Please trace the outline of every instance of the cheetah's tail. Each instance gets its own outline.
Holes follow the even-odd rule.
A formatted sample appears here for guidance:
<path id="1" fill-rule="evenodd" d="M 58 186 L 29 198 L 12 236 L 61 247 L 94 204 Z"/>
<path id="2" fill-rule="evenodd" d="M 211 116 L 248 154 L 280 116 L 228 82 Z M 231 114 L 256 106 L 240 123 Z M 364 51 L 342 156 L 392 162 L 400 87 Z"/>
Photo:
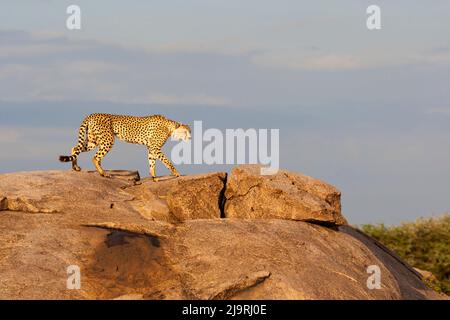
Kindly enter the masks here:
<path id="1" fill-rule="evenodd" d="M 64 162 L 70 162 L 74 160 L 76 158 L 72 156 L 65 156 L 61 155 L 60 157 L 59 155 L 59 161 Z"/>
<path id="2" fill-rule="evenodd" d="M 64 162 L 72 162 L 76 160 L 78 156 L 82 151 L 86 150 L 86 134 L 88 127 L 89 117 L 88 117 L 86 118 L 85 118 L 81 125 L 80 125 L 78 138 L 78 142 L 77 146 L 72 149 L 72 155 L 70 156 L 62 156 L 64 155 L 59 156 L 59 161 Z"/>

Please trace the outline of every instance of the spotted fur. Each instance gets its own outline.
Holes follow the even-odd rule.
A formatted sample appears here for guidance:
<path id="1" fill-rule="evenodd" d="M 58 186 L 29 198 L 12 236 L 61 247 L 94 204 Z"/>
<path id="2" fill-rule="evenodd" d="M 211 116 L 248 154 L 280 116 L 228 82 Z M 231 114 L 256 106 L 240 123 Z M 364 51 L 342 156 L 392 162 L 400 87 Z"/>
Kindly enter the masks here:
<path id="1" fill-rule="evenodd" d="M 164 154 L 161 149 L 170 136 L 180 139 L 186 140 L 190 139 L 190 127 L 181 123 L 168 119 L 161 115 L 155 115 L 142 117 L 121 115 L 101 114 L 96 113 L 86 117 L 79 128 L 78 143 L 72 150 L 71 156 L 60 156 L 59 160 L 62 162 L 72 162 L 72 169 L 79 172 L 81 169 L 77 164 L 77 158 L 80 153 L 90 151 L 98 146 L 98 150 L 92 160 L 98 172 L 103 176 L 107 177 L 109 176 L 100 165 L 103 158 L 111 149 L 115 141 L 115 137 L 127 142 L 132 143 L 139 144 L 147 146 L 150 171 L 152 178 L 156 177 L 155 171 L 156 159 L 160 160 L 171 172 L 174 176 L 179 176 L 179 173 L 170 161 Z"/>

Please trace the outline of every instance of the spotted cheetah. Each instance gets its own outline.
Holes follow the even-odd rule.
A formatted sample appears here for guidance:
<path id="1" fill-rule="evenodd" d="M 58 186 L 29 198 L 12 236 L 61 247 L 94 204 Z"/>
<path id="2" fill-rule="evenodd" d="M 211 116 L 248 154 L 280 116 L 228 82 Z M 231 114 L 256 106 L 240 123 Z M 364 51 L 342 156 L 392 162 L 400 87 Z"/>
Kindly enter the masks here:
<path id="1" fill-rule="evenodd" d="M 77 164 L 77 158 L 80 153 L 89 151 L 98 146 L 98 150 L 92 160 L 99 174 L 104 177 L 111 177 L 102 169 L 101 164 L 102 158 L 109 152 L 113 145 L 116 137 L 126 142 L 145 145 L 148 150 L 148 158 L 150 170 L 150 174 L 153 180 L 156 180 L 155 167 L 158 158 L 171 172 L 176 178 L 180 175 L 174 166 L 161 150 L 162 147 L 170 136 L 178 140 L 189 140 L 191 137 L 189 126 L 169 119 L 161 115 L 144 116 L 143 117 L 94 113 L 86 117 L 79 128 L 78 144 L 72 149 L 71 156 L 59 156 L 60 162 L 72 162 L 72 169 L 79 172 L 81 169 Z"/>

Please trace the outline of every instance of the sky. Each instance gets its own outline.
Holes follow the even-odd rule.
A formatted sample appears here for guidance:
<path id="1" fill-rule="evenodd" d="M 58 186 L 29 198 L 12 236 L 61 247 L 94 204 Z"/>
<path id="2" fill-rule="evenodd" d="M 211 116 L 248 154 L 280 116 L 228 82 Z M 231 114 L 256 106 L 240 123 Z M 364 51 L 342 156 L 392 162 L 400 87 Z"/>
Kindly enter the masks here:
<path id="1" fill-rule="evenodd" d="M 69 165 L 57 162 L 58 154 L 67 154 L 76 141 L 78 126 L 86 115 L 97 112 L 138 115 L 161 114 L 185 123 L 202 120 L 204 128 L 274 128 L 280 130 L 280 167 L 302 173 L 330 182 L 341 190 L 344 214 L 352 224 L 381 223 L 392 224 L 450 212 L 450 18 L 450 2 L 437 0 L 431 5 L 423 1 L 314 1 L 216 0 L 128 1 L 0 0 L 0 173 L 35 170 L 68 169 Z M 118 142 L 102 163 L 106 169 L 138 169 L 143 176 L 149 174 L 145 147 Z M 371 30 L 366 27 L 366 8 L 373 3 L 381 8 L 381 30 Z M 193 165 L 179 165 L 179 171 L 185 174 L 229 170 L 229 165 Z M 68 30 L 66 8 L 74 3 L 81 8 L 81 30 Z M 79 165 L 92 170 L 90 155 L 82 154 Z M 157 164 L 159 175 L 168 173 L 162 165 Z M 165 149 L 168 155 L 174 143 L 168 143 Z"/>

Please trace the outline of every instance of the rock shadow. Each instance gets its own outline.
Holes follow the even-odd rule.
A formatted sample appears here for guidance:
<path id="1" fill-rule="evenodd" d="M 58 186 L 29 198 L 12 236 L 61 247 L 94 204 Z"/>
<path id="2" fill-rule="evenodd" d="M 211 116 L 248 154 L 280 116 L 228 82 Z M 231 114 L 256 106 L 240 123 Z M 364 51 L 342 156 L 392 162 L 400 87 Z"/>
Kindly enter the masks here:
<path id="1" fill-rule="evenodd" d="M 172 296 L 177 287 L 176 282 L 176 278 L 170 264 L 167 260 L 164 250 L 164 245 L 159 238 L 138 233 L 114 230 L 103 229 L 104 236 L 105 240 L 96 248 L 88 266 L 86 266 L 85 276 L 90 286 L 93 286 L 98 299 L 113 299 L 123 296 L 140 294 L 147 299 L 164 299 Z"/>

